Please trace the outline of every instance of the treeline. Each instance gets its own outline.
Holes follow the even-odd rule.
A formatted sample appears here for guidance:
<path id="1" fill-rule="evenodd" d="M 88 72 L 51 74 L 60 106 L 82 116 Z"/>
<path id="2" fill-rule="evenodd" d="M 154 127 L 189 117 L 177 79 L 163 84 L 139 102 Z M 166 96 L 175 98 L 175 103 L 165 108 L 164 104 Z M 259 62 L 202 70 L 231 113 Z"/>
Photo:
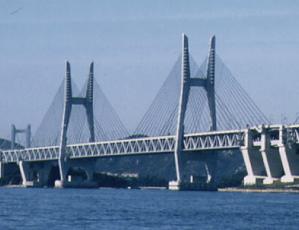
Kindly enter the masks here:
<path id="1" fill-rule="evenodd" d="M 94 175 L 94 181 L 96 181 L 99 187 L 106 187 L 121 188 L 125 188 L 129 187 L 136 188 L 144 186 L 164 187 L 168 186 L 168 181 L 158 178 L 154 176 L 134 177 L 125 176 L 117 175 L 110 175 L 101 173 L 97 173 L 95 174 Z"/>

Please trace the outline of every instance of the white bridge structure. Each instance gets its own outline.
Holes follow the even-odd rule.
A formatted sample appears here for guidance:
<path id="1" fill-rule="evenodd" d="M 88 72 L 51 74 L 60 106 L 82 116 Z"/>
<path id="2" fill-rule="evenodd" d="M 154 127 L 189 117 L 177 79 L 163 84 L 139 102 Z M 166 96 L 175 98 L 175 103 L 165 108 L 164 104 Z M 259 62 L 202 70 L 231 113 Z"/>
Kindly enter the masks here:
<path id="1" fill-rule="evenodd" d="M 260 181 L 264 184 L 271 184 L 277 181 L 284 183 L 292 183 L 299 178 L 299 155 L 296 151 L 299 144 L 299 125 L 288 126 L 278 125 L 271 125 L 248 128 L 241 130 L 218 131 L 202 133 L 186 134 L 184 138 L 183 150 L 184 154 L 193 153 L 200 155 L 219 150 L 240 150 L 243 157 L 248 175 L 244 179 L 244 185 L 254 185 Z M 77 159 L 104 157 L 110 157 L 140 155 L 163 154 L 173 154 L 175 143 L 175 136 L 163 136 L 157 137 L 129 139 L 113 141 L 86 143 L 76 144 L 67 146 L 66 151 L 70 160 Z M 59 158 L 59 146 L 49 146 L 47 147 L 29 148 L 1 151 L 1 163 L 17 163 L 23 168 L 23 162 L 38 162 L 57 161 Z M 25 175 L 23 175 L 24 184 L 30 185 Z"/>
<path id="2" fill-rule="evenodd" d="M 66 151 L 70 159 L 94 157 L 105 157 L 118 156 L 139 155 L 156 154 L 169 153 L 173 153 L 175 144 L 175 136 L 162 136 L 160 137 L 154 137 L 131 139 L 113 141 L 75 144 L 67 146 Z M 185 152 L 196 151 L 219 150 L 228 150 L 238 148 L 244 141 L 244 131 L 233 131 L 202 133 L 188 134 L 184 136 L 184 145 L 183 149 Z M 2 161 L 6 163 L 15 163 L 19 161 L 39 161 L 58 160 L 59 154 L 59 146 L 50 146 L 48 147 L 31 148 L 2 151 Z"/>
<path id="3" fill-rule="evenodd" d="M 15 164 L 19 166 L 23 186 L 45 186 L 51 169 L 54 166 L 59 168 L 60 179 L 54 182 L 56 187 L 91 186 L 92 176 L 95 170 L 95 158 L 163 154 L 173 154 L 176 168 L 176 180 L 169 182 L 169 189 L 180 190 L 192 187 L 197 182 L 190 181 L 184 173 L 184 165 L 187 160 L 197 160 L 205 162 L 208 178 L 206 184 L 214 186 L 214 177 L 217 166 L 217 156 L 223 152 L 230 151 L 238 151 L 242 154 L 247 172 L 243 185 L 272 184 L 278 181 L 282 183 L 292 183 L 299 178 L 299 125 L 276 125 L 258 124 L 237 129 L 217 131 L 219 120 L 217 114 L 222 112 L 217 110 L 217 95 L 215 91 L 215 37 L 212 37 L 210 47 L 205 78 L 191 78 L 188 42 L 187 36 L 183 34 L 181 66 L 181 77 L 179 99 L 177 110 L 175 134 L 145 137 L 121 138 L 116 140 L 96 141 L 95 135 L 93 107 L 93 93 L 94 83 L 93 62 L 90 67 L 85 96 L 73 97 L 70 69 L 70 65 L 67 61 L 64 94 L 64 105 L 59 145 L 36 147 L 27 147 L 22 149 L 0 150 L 0 160 L 1 176 L 5 176 L 3 168 L 5 164 Z M 184 121 L 191 92 L 191 87 L 197 87 L 203 90 L 208 100 L 209 121 L 209 131 L 203 132 L 186 133 Z M 67 144 L 67 133 L 73 105 L 83 106 L 86 112 L 90 137 L 87 143 Z M 84 170 L 86 174 L 85 181 L 73 181 L 68 176 L 68 170 L 79 168 Z"/>

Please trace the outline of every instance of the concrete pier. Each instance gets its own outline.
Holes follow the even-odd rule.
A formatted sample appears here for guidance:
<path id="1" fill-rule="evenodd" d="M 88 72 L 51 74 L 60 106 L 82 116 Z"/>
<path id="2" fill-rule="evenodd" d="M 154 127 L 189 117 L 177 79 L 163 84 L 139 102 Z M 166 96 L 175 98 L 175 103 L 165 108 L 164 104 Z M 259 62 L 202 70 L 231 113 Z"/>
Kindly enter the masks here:
<path id="1" fill-rule="evenodd" d="M 254 147 L 253 144 L 253 135 L 252 130 L 248 129 L 246 129 L 244 135 L 244 143 L 242 147 L 240 148 L 243 158 L 247 172 L 247 174 L 244 179 L 244 184 L 245 186 L 259 184 L 266 178 L 265 169 L 260 152 L 259 152 L 258 148 Z"/>
<path id="2" fill-rule="evenodd" d="M 279 142 L 278 146 L 280 157 L 282 163 L 284 174 L 281 178 L 281 182 L 284 183 L 293 183 L 299 179 L 299 163 L 298 165 L 299 160 L 299 156 L 296 152 L 296 148 L 295 144 L 287 143 L 287 130 L 282 124 L 279 129 Z"/>
<path id="3" fill-rule="evenodd" d="M 211 120 L 210 131 L 217 131 L 217 123 L 215 93 L 215 60 L 216 50 L 215 52 L 216 39 L 213 35 L 210 41 L 209 54 L 207 64 L 207 68 L 206 79 L 191 78 L 190 71 L 189 52 L 189 48 L 188 39 L 186 35 L 182 33 L 182 48 L 181 71 L 180 92 L 179 96 L 178 109 L 178 113 L 176 127 L 175 143 L 174 150 L 174 157 L 176 173 L 176 181 L 169 182 L 169 189 L 174 190 L 179 190 L 186 189 L 190 186 L 194 186 L 195 183 L 191 183 L 185 180 L 182 175 L 183 174 L 183 162 L 182 158 L 184 146 L 184 135 L 185 127 L 184 123 L 186 114 L 190 91 L 192 87 L 200 87 L 204 89 L 207 94 L 210 116 Z M 213 154 L 213 158 L 210 158 L 206 163 L 207 174 L 209 178 L 207 184 L 214 184 L 214 177 L 210 175 L 212 175 L 216 169 L 217 165 L 217 154 Z"/>
<path id="4" fill-rule="evenodd" d="M 90 64 L 86 94 L 84 97 L 74 97 L 72 91 L 71 70 L 70 63 L 66 61 L 65 87 L 64 96 L 64 105 L 61 129 L 60 143 L 58 161 L 60 176 L 60 181 L 55 182 L 55 186 L 60 187 L 65 187 L 69 183 L 71 183 L 67 181 L 67 173 L 70 167 L 69 163 L 69 157 L 67 151 L 67 133 L 71 115 L 72 107 L 75 105 L 80 105 L 85 109 L 87 118 L 88 126 L 90 133 L 90 137 L 89 141 L 94 143 L 95 139 L 94 126 L 93 101 L 94 74 L 94 66 L 93 62 Z"/>
<path id="5" fill-rule="evenodd" d="M 279 155 L 279 151 L 275 148 L 271 146 L 271 139 L 269 130 L 270 129 L 263 126 L 261 126 L 261 143 L 260 150 L 265 168 L 267 176 L 263 181 L 263 184 L 272 184 L 276 181 L 280 181 L 279 180 L 283 175 L 283 170 L 281 160 Z"/>
<path id="6" fill-rule="evenodd" d="M 247 175 L 244 179 L 244 185 L 255 185 L 260 183 L 261 180 L 264 185 L 270 185 L 277 182 L 288 183 L 293 183 L 299 179 L 299 155 L 295 153 L 297 152 L 296 142 L 287 137 L 287 128 L 282 125 L 278 126 L 279 125 L 267 126 L 262 125 L 256 128 L 245 130 L 244 144 L 240 147 L 246 168 L 247 172 Z M 254 141 L 253 139 L 254 134 L 258 138 Z"/>
<path id="7" fill-rule="evenodd" d="M 30 173 L 32 172 L 30 172 L 28 163 L 23 161 L 19 161 L 18 163 L 19 167 L 22 180 L 22 185 L 25 187 L 33 187 L 34 183 L 33 184 L 33 180 L 30 180 Z"/>

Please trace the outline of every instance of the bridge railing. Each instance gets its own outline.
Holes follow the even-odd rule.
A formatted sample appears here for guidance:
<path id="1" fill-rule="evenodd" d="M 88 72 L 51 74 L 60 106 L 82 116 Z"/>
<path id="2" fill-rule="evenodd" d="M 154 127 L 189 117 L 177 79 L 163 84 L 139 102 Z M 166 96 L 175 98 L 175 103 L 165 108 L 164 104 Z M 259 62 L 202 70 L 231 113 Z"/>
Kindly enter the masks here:
<path id="1" fill-rule="evenodd" d="M 28 161 L 49 160 L 53 160 L 58 159 L 59 147 L 57 146 L 49 146 L 47 147 L 30 148 L 24 149 L 8 150 L 2 151 L 2 158 L 3 162 L 7 162 L 8 163 L 13 162 L 17 162 L 22 160 L 24 161 Z"/>
<path id="2" fill-rule="evenodd" d="M 193 134 L 185 135 L 184 142 L 184 150 L 187 151 L 213 150 L 222 149 L 222 150 L 227 149 L 239 148 L 243 143 L 244 141 L 244 130 L 230 130 L 228 131 L 218 131 L 214 132 L 198 133 Z"/>

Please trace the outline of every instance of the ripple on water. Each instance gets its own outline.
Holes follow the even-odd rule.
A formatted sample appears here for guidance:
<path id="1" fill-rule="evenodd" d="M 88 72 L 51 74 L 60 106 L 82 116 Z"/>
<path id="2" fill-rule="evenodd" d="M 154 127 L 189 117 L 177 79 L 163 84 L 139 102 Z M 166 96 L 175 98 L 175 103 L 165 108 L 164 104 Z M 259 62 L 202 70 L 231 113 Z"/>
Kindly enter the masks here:
<path id="1" fill-rule="evenodd" d="M 0 195 L 1 199 L 0 206 L 0 229 L 109 229 L 225 229 L 297 229 L 299 222 L 299 196 L 292 194 L 237 193 L 195 192 L 173 192 L 165 190 L 136 190 L 114 189 L 22 189 L 14 188 L 10 189 L 0 188 Z"/>

